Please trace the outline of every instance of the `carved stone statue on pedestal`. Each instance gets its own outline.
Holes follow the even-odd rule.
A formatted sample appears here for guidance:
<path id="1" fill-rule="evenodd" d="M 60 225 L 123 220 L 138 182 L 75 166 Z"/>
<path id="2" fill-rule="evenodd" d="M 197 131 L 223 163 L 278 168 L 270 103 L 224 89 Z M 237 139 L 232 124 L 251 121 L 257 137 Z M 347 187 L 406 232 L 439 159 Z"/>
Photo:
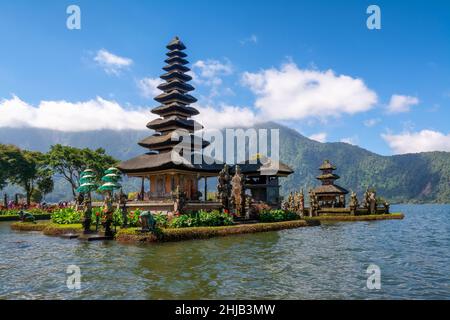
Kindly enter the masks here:
<path id="1" fill-rule="evenodd" d="M 356 215 L 356 212 L 359 205 L 356 193 L 354 192 L 352 192 L 350 198 L 350 205 L 349 203 L 350 212 L 352 215 Z"/>
<path id="2" fill-rule="evenodd" d="M 231 202 L 236 215 L 240 216 L 245 215 L 245 192 L 244 183 L 245 179 L 243 175 L 241 174 L 240 167 L 236 165 L 235 174 L 231 180 Z"/>
<path id="3" fill-rule="evenodd" d="M 298 205 L 297 212 L 300 217 L 302 217 L 304 213 L 304 192 L 302 188 L 299 194 Z"/>
<path id="4" fill-rule="evenodd" d="M 218 178 L 218 187 L 217 185 L 219 201 L 221 202 L 223 210 L 225 210 L 229 211 L 230 207 L 230 199 L 231 193 L 230 182 L 231 178 L 230 177 L 228 165 L 225 165 L 223 169 L 220 172 Z"/>
<path id="5" fill-rule="evenodd" d="M 119 198 L 119 205 L 122 216 L 122 226 L 123 228 L 127 228 L 128 226 L 128 219 L 127 204 L 128 196 L 124 193 L 121 191 Z"/>
<path id="6" fill-rule="evenodd" d="M 309 191 L 310 205 L 310 217 L 316 216 L 318 215 L 319 205 L 318 201 L 317 196 L 312 190 Z"/>
<path id="7" fill-rule="evenodd" d="M 90 228 L 92 220 L 91 218 L 92 216 L 92 203 L 90 194 L 89 194 L 86 196 L 81 197 L 83 198 L 84 214 L 83 225 L 84 233 L 86 234 L 90 232 Z M 80 200 L 81 200 L 79 196 L 78 198 Z"/>
<path id="8" fill-rule="evenodd" d="M 375 191 L 371 191 L 369 197 L 369 214 L 376 214 L 377 204 L 376 193 Z"/>
<path id="9" fill-rule="evenodd" d="M 186 196 L 185 192 L 181 191 L 178 185 L 175 190 L 172 193 L 172 197 L 174 201 L 174 213 L 178 215 L 183 213 L 183 210 L 185 206 L 186 202 Z"/>

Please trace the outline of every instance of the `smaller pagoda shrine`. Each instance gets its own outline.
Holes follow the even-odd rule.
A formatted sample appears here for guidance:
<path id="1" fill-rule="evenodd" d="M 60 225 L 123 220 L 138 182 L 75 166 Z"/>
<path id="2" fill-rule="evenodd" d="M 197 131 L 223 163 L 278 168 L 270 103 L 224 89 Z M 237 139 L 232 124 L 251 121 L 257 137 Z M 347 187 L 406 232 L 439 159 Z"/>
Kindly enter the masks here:
<path id="1" fill-rule="evenodd" d="M 335 180 L 341 178 L 333 172 L 336 168 L 329 160 L 325 160 L 319 168 L 322 172 L 317 178 L 322 184 L 311 191 L 316 195 L 318 203 L 321 208 L 344 208 L 346 204 L 345 203 L 345 197 L 349 192 L 345 189 L 335 184 Z"/>

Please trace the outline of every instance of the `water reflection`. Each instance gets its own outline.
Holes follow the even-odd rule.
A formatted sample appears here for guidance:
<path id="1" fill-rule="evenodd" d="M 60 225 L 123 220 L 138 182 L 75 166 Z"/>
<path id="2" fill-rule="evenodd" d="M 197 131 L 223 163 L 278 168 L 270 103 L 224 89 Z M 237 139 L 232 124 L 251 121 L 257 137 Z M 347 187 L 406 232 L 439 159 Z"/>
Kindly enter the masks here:
<path id="1" fill-rule="evenodd" d="M 24 233 L 11 231 L 8 223 L 0 223 L 0 298 L 13 299 L 193 299 L 244 299 L 263 298 L 286 299 L 330 299 L 429 298 L 450 298 L 450 288 L 448 280 L 450 273 L 450 224 L 448 220 L 450 206 L 403 206 L 395 208 L 407 212 L 407 218 L 402 221 L 389 221 L 346 223 L 329 223 L 316 227 L 184 242 L 153 245 L 123 245 L 112 242 L 96 242 L 92 243 L 48 237 L 38 233 Z M 79 265 L 82 272 L 82 291 L 72 291 L 66 288 L 66 267 L 71 264 Z M 382 269 L 382 290 L 372 291 L 365 287 L 367 278 L 366 269 L 372 262 Z"/>

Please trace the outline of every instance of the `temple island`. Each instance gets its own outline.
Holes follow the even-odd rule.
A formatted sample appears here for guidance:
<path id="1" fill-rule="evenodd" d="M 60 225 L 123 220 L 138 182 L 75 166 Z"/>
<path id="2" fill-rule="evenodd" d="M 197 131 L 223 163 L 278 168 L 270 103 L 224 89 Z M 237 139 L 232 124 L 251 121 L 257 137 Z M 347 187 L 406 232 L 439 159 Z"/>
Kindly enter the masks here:
<path id="1" fill-rule="evenodd" d="M 354 191 L 350 193 L 348 204 L 346 198 L 350 192 L 335 183 L 340 177 L 334 172 L 337 168 L 327 159 L 319 167 L 318 186 L 309 189 L 306 200 L 303 190 L 292 192 L 284 199 L 280 195 L 280 179 L 294 173 L 288 165 L 260 154 L 252 155 L 237 164 L 220 162 L 203 156 L 202 151 L 211 144 L 197 135 L 203 126 L 191 118 L 199 114 L 198 110 L 190 105 L 198 101 L 190 94 L 195 88 L 189 83 L 192 79 L 188 73 L 186 47 L 177 36 L 167 46 L 168 51 L 161 84 L 157 87 L 163 92 L 154 98 L 160 105 L 150 111 L 159 117 L 146 124 L 154 133 L 137 143 L 147 151 L 134 158 L 122 162 L 115 167 L 108 168 L 101 179 L 89 167 L 80 173 L 77 201 L 75 208 L 64 208 L 51 215 L 52 223 L 35 224 L 33 214 L 21 211 L 19 217 L 24 223 L 12 224 L 12 228 L 23 230 L 41 230 L 45 234 L 92 240 L 116 239 L 120 241 L 144 242 L 165 241 L 174 241 L 293 228 L 318 225 L 322 220 L 350 221 L 362 220 L 402 219 L 404 214 L 389 214 L 389 203 L 377 197 L 375 190 L 367 188 L 361 205 Z M 140 188 L 137 198 L 129 199 L 127 194 L 123 193 L 119 182 L 123 174 L 132 179 L 140 179 Z M 100 193 L 103 198 L 103 203 L 94 203 L 91 196 L 92 192 Z M 208 193 L 208 183 L 213 178 L 217 191 Z M 184 148 L 178 149 L 181 138 Z"/>
<path id="2" fill-rule="evenodd" d="M 303 191 L 290 194 L 287 200 L 283 202 L 280 192 L 280 178 L 290 175 L 294 171 L 287 165 L 279 161 L 277 173 L 267 174 L 266 166 L 272 159 L 257 159 L 253 162 L 248 160 L 235 166 L 221 163 L 216 161 L 212 164 L 206 163 L 202 156 L 202 163 L 196 165 L 193 156 L 209 145 L 209 142 L 195 136 L 196 131 L 203 129 L 202 125 L 191 118 L 200 112 L 190 105 L 198 101 L 190 93 L 195 89 L 189 82 L 193 79 L 188 73 L 186 47 L 179 38 L 175 37 L 167 46 L 168 52 L 163 69 L 165 73 L 161 75 L 162 83 L 157 87 L 163 92 L 153 99 L 161 104 L 150 111 L 160 117 L 146 124 L 155 133 L 137 143 L 142 147 L 148 149 L 146 153 L 118 164 L 118 169 L 129 177 L 141 179 L 141 187 L 137 201 L 129 201 L 128 206 L 152 211 L 179 212 L 185 210 L 205 210 L 222 209 L 238 211 L 249 217 L 254 204 L 264 204 L 273 209 L 282 208 L 297 212 L 300 216 L 307 215 L 312 216 L 336 213 L 347 214 L 356 213 L 357 201 L 356 196 L 352 192 L 350 206 L 346 209 L 346 195 L 350 192 L 334 183 L 340 177 L 333 172 L 337 169 L 328 159 L 318 169 L 322 172 L 317 178 L 322 184 L 308 191 L 310 206 L 306 208 Z M 179 142 L 179 137 L 186 139 L 191 148 L 191 158 L 183 161 L 174 161 L 174 148 Z M 211 177 L 218 180 L 217 197 L 208 200 L 208 181 Z M 370 194 L 367 190 L 363 209 L 369 210 Z M 373 213 L 388 212 L 388 206 L 383 203 L 383 210 L 373 209 Z M 199 189 L 200 181 L 203 181 L 203 189 Z M 232 183 L 233 178 L 239 185 Z M 238 205 L 235 198 L 239 198 Z"/>

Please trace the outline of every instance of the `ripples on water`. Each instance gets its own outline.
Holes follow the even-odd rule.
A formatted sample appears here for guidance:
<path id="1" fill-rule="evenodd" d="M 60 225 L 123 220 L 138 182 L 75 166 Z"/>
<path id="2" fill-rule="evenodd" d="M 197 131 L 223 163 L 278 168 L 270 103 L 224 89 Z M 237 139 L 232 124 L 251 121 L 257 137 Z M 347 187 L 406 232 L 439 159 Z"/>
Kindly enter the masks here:
<path id="1" fill-rule="evenodd" d="M 0 223 L 0 298 L 7 299 L 245 299 L 267 298 L 280 299 L 450 299 L 450 205 L 403 205 L 394 206 L 392 210 L 406 212 L 405 220 L 394 220 L 348 223 L 327 223 L 319 227 L 305 228 L 194 241 L 143 246 L 123 245 L 112 242 L 90 243 L 44 236 L 40 233 L 16 232 L 10 230 L 9 223 Z M 82 273 L 82 290 L 73 291 L 66 288 L 66 267 L 71 264 L 78 265 Z M 373 263 L 381 268 L 381 290 L 367 290 L 366 285 L 366 268 Z"/>

